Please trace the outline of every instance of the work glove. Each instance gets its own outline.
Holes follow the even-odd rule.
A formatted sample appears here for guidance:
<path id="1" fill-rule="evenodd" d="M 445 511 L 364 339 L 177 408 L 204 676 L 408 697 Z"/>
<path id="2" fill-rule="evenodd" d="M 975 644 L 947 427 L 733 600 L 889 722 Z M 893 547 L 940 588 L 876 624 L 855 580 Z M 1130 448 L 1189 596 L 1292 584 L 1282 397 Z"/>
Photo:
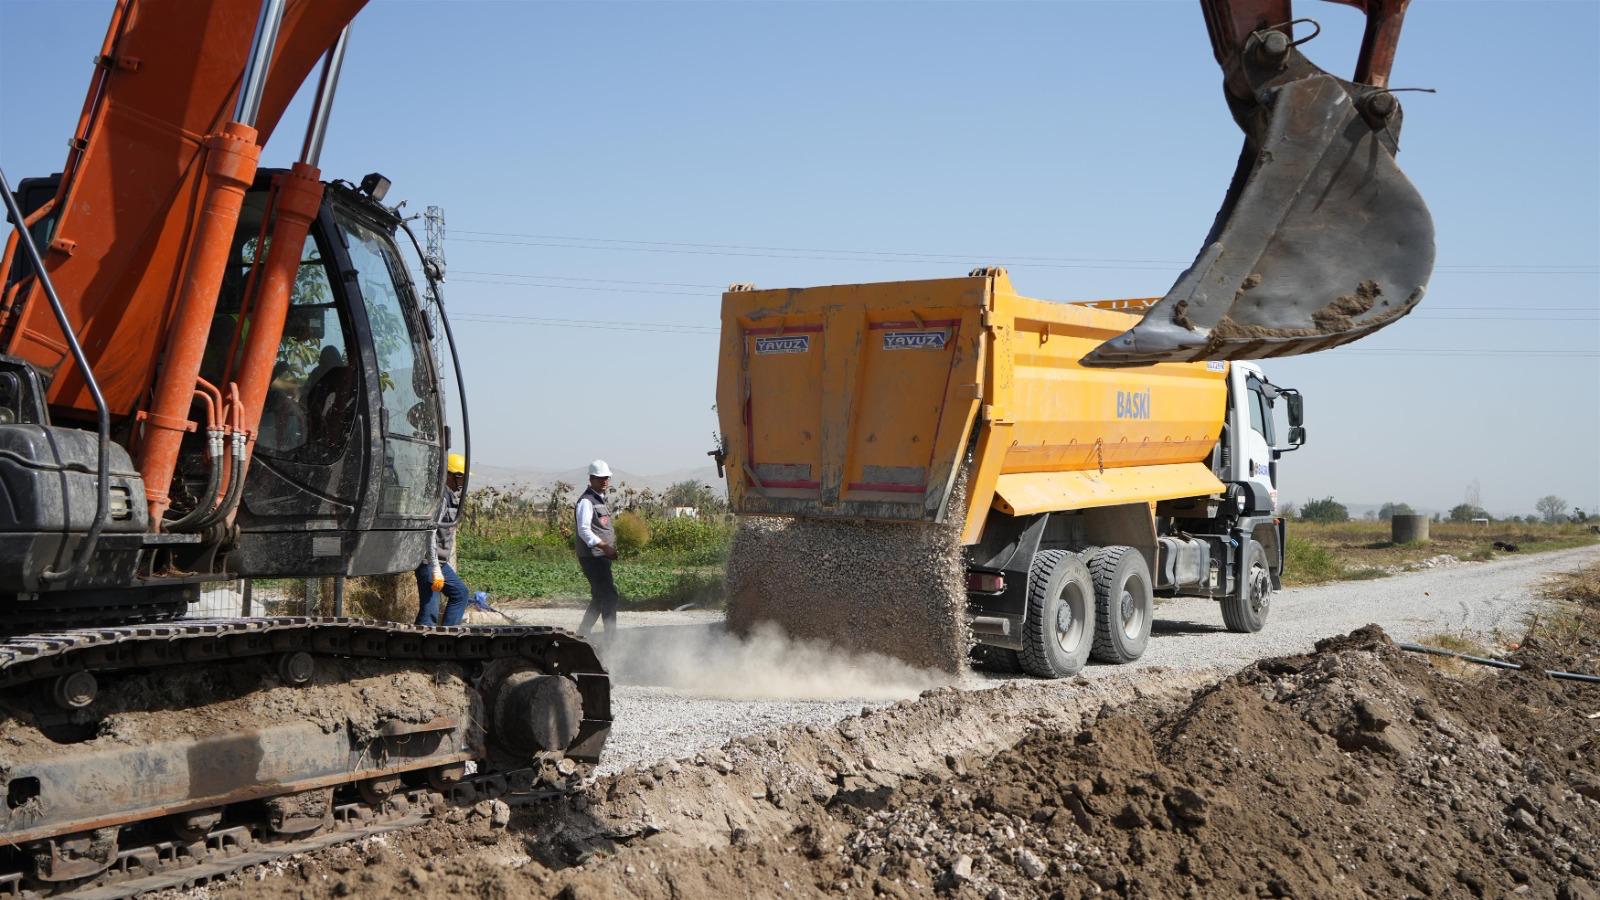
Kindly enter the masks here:
<path id="1" fill-rule="evenodd" d="M 441 592 L 445 584 L 445 581 L 442 569 L 436 566 L 432 572 L 432 583 L 431 587 L 433 592 Z"/>

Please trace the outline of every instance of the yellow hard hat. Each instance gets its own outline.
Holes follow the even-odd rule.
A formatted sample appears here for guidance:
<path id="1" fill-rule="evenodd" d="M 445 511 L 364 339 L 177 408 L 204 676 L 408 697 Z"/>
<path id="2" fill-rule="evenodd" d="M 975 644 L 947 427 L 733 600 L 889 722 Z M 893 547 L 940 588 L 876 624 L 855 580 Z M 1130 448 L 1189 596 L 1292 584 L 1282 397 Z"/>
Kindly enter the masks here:
<path id="1" fill-rule="evenodd" d="M 450 453 L 447 457 L 447 472 L 450 474 L 460 474 L 464 475 L 466 472 L 466 462 L 465 458 L 462 454 L 454 453 Z"/>

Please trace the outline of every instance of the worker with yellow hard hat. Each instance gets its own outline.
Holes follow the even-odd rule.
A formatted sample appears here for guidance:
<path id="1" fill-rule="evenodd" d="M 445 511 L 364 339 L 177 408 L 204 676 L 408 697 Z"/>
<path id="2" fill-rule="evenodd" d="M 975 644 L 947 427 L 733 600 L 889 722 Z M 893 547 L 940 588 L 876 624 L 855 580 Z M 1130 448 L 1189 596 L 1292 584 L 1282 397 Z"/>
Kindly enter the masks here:
<path id="1" fill-rule="evenodd" d="M 438 526 L 431 535 L 428 554 L 416 570 L 419 599 L 418 625 L 460 625 L 464 617 L 469 598 L 468 589 L 455 570 L 456 533 L 459 523 L 467 470 L 465 456 L 450 452 L 447 457 L 443 507 Z M 441 617 L 440 604 L 441 594 L 445 602 Z"/>

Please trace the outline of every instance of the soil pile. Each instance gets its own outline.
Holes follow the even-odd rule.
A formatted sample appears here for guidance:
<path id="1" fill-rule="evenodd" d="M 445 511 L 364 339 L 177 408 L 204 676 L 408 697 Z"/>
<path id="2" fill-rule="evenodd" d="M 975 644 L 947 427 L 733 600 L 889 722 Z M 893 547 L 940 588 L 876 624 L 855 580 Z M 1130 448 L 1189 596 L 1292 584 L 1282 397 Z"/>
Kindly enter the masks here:
<path id="1" fill-rule="evenodd" d="M 965 620 L 965 583 L 959 536 L 954 527 L 916 523 L 881 523 L 751 517 L 742 521 L 732 544 L 726 578 L 728 626 L 737 633 L 748 634 L 764 623 L 774 624 L 796 640 L 830 643 L 847 652 L 894 657 L 913 667 L 953 673 L 961 672 L 971 643 Z"/>
<path id="2" fill-rule="evenodd" d="M 456 820 L 350 851 L 337 868 L 319 856 L 300 862 L 294 878 L 241 884 L 240 890 L 316 896 L 387 893 L 662 898 L 797 895 L 1014 897 L 1051 896 L 1506 896 L 1591 898 L 1600 872 L 1600 721 L 1584 717 L 1600 708 L 1593 687 L 1493 669 L 1459 680 L 1397 650 L 1376 627 L 1320 644 L 1313 654 L 1266 661 L 1195 691 L 1197 678 L 1184 675 L 1025 684 L 976 693 L 946 689 L 827 728 L 789 729 L 731 743 L 721 751 L 630 770 L 597 781 L 586 795 L 541 809 L 519 810 L 501 830 L 457 809 Z"/>

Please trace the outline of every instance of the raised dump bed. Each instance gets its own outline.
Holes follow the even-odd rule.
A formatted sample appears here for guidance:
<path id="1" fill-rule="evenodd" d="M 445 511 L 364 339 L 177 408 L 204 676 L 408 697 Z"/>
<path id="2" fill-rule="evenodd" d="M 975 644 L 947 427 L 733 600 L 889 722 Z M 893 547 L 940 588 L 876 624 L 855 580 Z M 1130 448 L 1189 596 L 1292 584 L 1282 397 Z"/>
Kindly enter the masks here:
<path id="1" fill-rule="evenodd" d="M 1130 326 L 1129 314 L 1091 306 L 1034 300 L 1017 295 L 1002 269 L 965 278 L 730 293 L 725 295 L 718 393 L 733 509 L 739 513 L 938 522 L 957 516 L 965 543 L 977 542 L 990 506 L 1013 515 L 1214 493 L 1223 487 L 1206 465 L 1223 425 L 1226 363 L 1164 364 L 1128 370 L 1086 369 L 1077 362 L 1088 350 Z M 969 456 L 972 465 L 965 509 L 949 510 L 952 484 Z"/>
<path id="2" fill-rule="evenodd" d="M 965 278 L 772 290 L 734 289 L 724 295 L 718 405 L 730 505 L 740 515 L 784 517 L 819 527 L 828 522 L 917 523 L 946 530 L 961 550 L 968 581 L 964 605 L 977 640 L 997 649 L 991 655 L 1049 676 L 1073 673 L 1090 654 L 1122 662 L 1141 654 L 1152 620 L 1151 594 L 1158 589 L 1233 599 L 1228 626 L 1252 632 L 1262 626 L 1282 562 L 1281 520 L 1275 518 L 1277 456 L 1272 408 L 1279 396 L 1290 396 L 1291 445 L 1302 440 L 1298 394 L 1273 387 L 1252 364 L 1168 363 L 1133 369 L 1086 368 L 1078 362 L 1089 350 L 1130 327 L 1129 300 L 1067 305 L 1018 296 L 1003 269 L 982 269 Z M 887 604 L 879 622 L 906 599 L 859 595 L 829 601 L 862 608 Z M 826 572 L 834 595 L 851 580 Z M 779 611 L 786 604 L 768 597 L 762 609 Z M 817 635 L 815 621 L 791 629 Z M 862 631 L 862 616 L 840 618 Z M 739 572 L 760 569 L 739 560 Z"/>

